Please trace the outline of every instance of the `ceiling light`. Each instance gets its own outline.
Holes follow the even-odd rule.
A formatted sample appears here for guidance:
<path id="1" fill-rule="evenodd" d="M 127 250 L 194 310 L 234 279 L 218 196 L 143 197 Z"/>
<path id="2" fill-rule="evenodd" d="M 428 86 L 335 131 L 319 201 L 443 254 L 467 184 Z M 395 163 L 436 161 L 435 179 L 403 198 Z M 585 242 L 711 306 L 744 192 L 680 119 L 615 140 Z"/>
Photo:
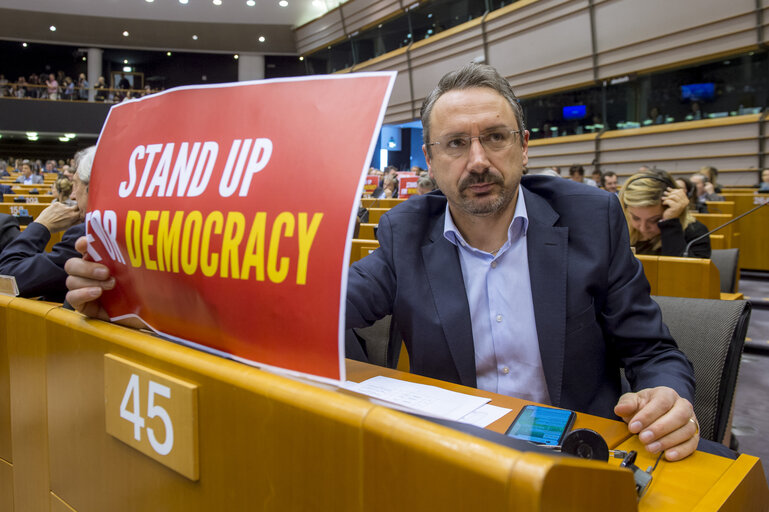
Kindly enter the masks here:
<path id="1" fill-rule="evenodd" d="M 122 35 L 125 37 L 128 37 L 129 36 L 129 32 L 126 30 L 127 31 L 123 31 Z"/>
<path id="2" fill-rule="evenodd" d="M 49 28 L 50 31 L 54 32 L 56 31 L 56 27 L 52 25 Z"/>
<path id="3" fill-rule="evenodd" d="M 87 57 L 85 56 L 83 56 L 82 59 L 82 61 L 87 61 Z"/>
<path id="4" fill-rule="evenodd" d="M 24 42 L 23 44 L 22 42 L 22 46 L 25 48 L 28 47 L 28 43 Z"/>
<path id="5" fill-rule="evenodd" d="M 303 61 L 304 59 L 303 55 L 302 57 L 301 55 L 299 58 L 300 61 Z"/>
<path id="6" fill-rule="evenodd" d="M 60 137 L 57 139 L 61 142 L 69 142 L 69 138 L 62 136 L 64 137 Z"/>
<path id="7" fill-rule="evenodd" d="M 121 69 L 124 70 L 122 71 L 127 73 L 132 71 L 132 68 L 129 66 L 125 66 Z"/>
<path id="8" fill-rule="evenodd" d="M 76 137 L 76 134 L 74 133 L 65 133 L 64 136 L 68 138 L 72 139 Z"/>
<path id="9" fill-rule="evenodd" d="M 249 7 L 252 7 L 256 5 L 256 4 L 255 0 L 247 0 L 246 3 Z"/>
<path id="10" fill-rule="evenodd" d="M 170 57 L 171 55 L 172 57 L 172 52 L 169 51 L 165 54 Z"/>
<path id="11" fill-rule="evenodd" d="M 189 0 L 179 0 L 179 3 L 184 5 L 188 4 Z"/>
<path id="12" fill-rule="evenodd" d="M 239 55 L 237 54 L 236 54 L 232 57 L 236 60 L 240 59 L 239 58 Z"/>
<path id="13" fill-rule="evenodd" d="M 128 64 L 128 60 L 126 59 L 124 59 L 123 62 L 124 64 Z"/>
<path id="14" fill-rule="evenodd" d="M 265 42 L 265 37 L 263 36 L 261 36 L 258 38 L 259 42 Z"/>
<path id="15" fill-rule="evenodd" d="M 222 0 L 213 0 L 213 4 L 217 6 L 223 5 L 222 4 Z"/>
<path id="16" fill-rule="evenodd" d="M 313 0 L 312 3 L 313 6 L 317 8 L 321 8 L 324 7 L 322 2 L 320 1 L 322 0 Z"/>
<path id="17" fill-rule="evenodd" d="M 286 0 L 280 0 L 279 2 L 279 6 L 283 7 L 287 7 L 288 5 L 288 1 Z"/>
<path id="18" fill-rule="evenodd" d="M 36 132 L 26 132 L 26 136 L 29 137 L 37 137 L 38 135 L 38 133 Z"/>
<path id="19" fill-rule="evenodd" d="M 198 40 L 198 35 L 193 35 L 192 38 L 194 40 Z"/>
<path id="20" fill-rule="evenodd" d="M 144 0 L 148 3 L 151 3 L 155 1 L 153 0 Z"/>

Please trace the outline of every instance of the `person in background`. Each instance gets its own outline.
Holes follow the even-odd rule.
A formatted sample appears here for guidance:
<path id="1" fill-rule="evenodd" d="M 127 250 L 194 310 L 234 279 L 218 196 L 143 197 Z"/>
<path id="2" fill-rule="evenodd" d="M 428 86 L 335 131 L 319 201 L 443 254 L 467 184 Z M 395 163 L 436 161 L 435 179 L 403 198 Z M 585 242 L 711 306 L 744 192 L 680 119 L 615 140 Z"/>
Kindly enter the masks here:
<path id="1" fill-rule="evenodd" d="M 601 188 L 613 194 L 618 195 L 618 177 L 616 173 L 612 171 L 607 171 L 602 175 Z"/>
<path id="2" fill-rule="evenodd" d="M 696 188 L 692 182 L 687 177 L 677 177 L 675 181 L 679 188 L 685 191 L 689 201 L 689 210 L 699 213 L 708 213 L 706 203 L 697 203 L 696 192 Z"/>
<path id="3" fill-rule="evenodd" d="M 108 96 L 106 83 L 104 77 L 100 75 L 94 85 L 95 93 L 95 101 L 106 101 Z"/>
<path id="4" fill-rule="evenodd" d="M 41 297 L 47 300 L 62 303 L 67 290 L 64 266 L 68 259 L 80 255 L 75 249 L 76 240 L 85 234 L 84 218 L 88 205 L 88 188 L 95 149 L 95 145 L 78 153 L 76 157 L 76 173 L 72 186 L 73 193 L 76 202 L 76 206 L 68 206 L 61 202 L 53 203 L 40 213 L 35 220 L 17 237 L 5 247 L 0 255 L 0 274 L 15 276 L 21 297 Z M 62 241 L 54 245 L 53 249 L 50 253 L 44 252 L 52 233 L 63 231 Z"/>
<path id="5" fill-rule="evenodd" d="M 56 79 L 54 74 L 51 73 L 46 81 L 48 99 L 55 100 L 59 100 L 59 84 Z"/>
<path id="6" fill-rule="evenodd" d="M 702 212 L 707 213 L 706 201 L 725 201 L 724 197 L 715 192 L 713 185 L 709 181 L 708 177 L 701 173 L 696 173 L 691 176 L 690 180 L 695 188 L 694 194 L 698 212 Z"/>
<path id="7" fill-rule="evenodd" d="M 572 165 L 569 170 L 569 179 L 578 183 L 588 184 L 589 186 L 598 187 L 598 184 L 590 178 L 585 178 L 585 173 L 584 168 L 580 165 Z"/>
<path id="8" fill-rule="evenodd" d="M 423 195 L 428 193 L 437 189 L 437 186 L 433 178 L 425 177 L 421 177 L 417 183 L 417 187 L 418 195 Z"/>
<path id="9" fill-rule="evenodd" d="M 684 189 L 679 188 L 668 173 L 662 170 L 633 175 L 624 185 L 619 195 L 620 202 L 624 211 L 630 235 L 630 243 L 635 249 L 636 254 L 672 256 L 683 256 L 687 244 L 707 233 L 706 226 L 694 219 L 689 209 L 689 200 Z M 694 257 L 709 258 L 711 254 L 710 238 L 706 236 L 690 246 L 688 255 Z"/>
<path id="10" fill-rule="evenodd" d="M 601 170 L 597 168 L 595 168 L 591 174 L 591 178 L 596 184 L 600 188 L 602 188 L 601 183 L 602 185 L 602 178 L 603 174 Z"/>
<path id="11" fill-rule="evenodd" d="M 712 184 L 714 191 L 709 193 L 721 194 L 722 188 L 718 183 L 718 169 L 712 166 L 703 166 L 698 172 L 706 176 L 710 184 Z"/>
<path id="12" fill-rule="evenodd" d="M 73 206 L 77 205 L 77 202 L 71 198 L 73 187 L 72 182 L 67 178 L 62 177 L 56 180 L 54 185 L 55 189 L 55 197 L 52 201 L 52 203 L 60 202 L 68 206 Z"/>
<path id="13" fill-rule="evenodd" d="M 88 90 L 89 84 L 84 73 L 80 73 L 77 85 L 78 89 L 77 94 L 77 99 L 84 101 L 88 101 L 89 92 Z"/>
<path id="14" fill-rule="evenodd" d="M 15 181 L 15 183 L 28 184 L 41 184 L 45 181 L 42 176 L 33 171 L 32 165 L 29 160 L 25 160 L 22 162 L 21 169 L 22 175 L 18 177 Z"/>
<path id="15" fill-rule="evenodd" d="M 759 192 L 769 192 L 769 167 L 768 169 L 764 169 L 761 173 L 761 181 L 759 184 Z"/>
<path id="16" fill-rule="evenodd" d="M 76 99 L 75 96 L 75 86 L 74 82 L 71 77 L 67 76 L 64 78 L 63 85 L 64 89 L 63 93 L 62 98 L 66 100 L 72 100 Z"/>

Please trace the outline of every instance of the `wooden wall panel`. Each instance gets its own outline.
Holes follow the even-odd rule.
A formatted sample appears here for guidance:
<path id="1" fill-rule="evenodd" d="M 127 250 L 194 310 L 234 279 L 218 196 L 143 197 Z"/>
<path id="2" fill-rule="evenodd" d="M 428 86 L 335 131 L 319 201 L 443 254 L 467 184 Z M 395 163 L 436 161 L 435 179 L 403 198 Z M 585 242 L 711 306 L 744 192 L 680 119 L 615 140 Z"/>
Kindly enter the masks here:
<path id="1" fill-rule="evenodd" d="M 418 116 L 418 111 L 416 112 L 412 109 L 411 92 L 407 55 L 405 50 L 394 52 L 391 57 L 387 59 L 376 59 L 364 68 L 356 68 L 356 70 L 369 72 L 376 71 L 395 71 L 398 73 L 395 81 L 385 115 L 384 123 L 389 124 L 407 122 L 411 121 Z"/>
<path id="2" fill-rule="evenodd" d="M 530 5 L 539 9 L 523 8 L 511 11 L 505 15 L 492 18 L 487 22 L 488 62 L 508 78 L 519 96 L 524 96 L 543 91 L 576 86 L 593 80 L 589 13 L 587 0 L 570 2 L 543 1 Z"/>
<path id="3" fill-rule="evenodd" d="M 714 55 L 756 45 L 755 30 L 755 5 L 753 0 L 736 0 L 732 2 L 708 3 L 707 9 L 697 8 L 696 1 L 669 2 L 664 0 L 652 0 L 640 2 L 636 0 L 604 0 L 596 2 L 595 13 L 598 53 L 599 77 L 605 78 L 657 67 L 692 59 L 700 59 L 706 55 Z"/>
<path id="4" fill-rule="evenodd" d="M 341 9 L 338 8 L 331 11 L 325 15 L 297 28 L 294 32 L 296 41 L 297 51 L 301 54 L 305 54 L 327 45 L 346 36 L 341 17 Z"/>
<path id="5" fill-rule="evenodd" d="M 344 23 L 348 33 L 352 34 L 369 26 L 377 23 L 381 20 L 394 16 L 402 11 L 400 2 L 391 0 L 356 0 L 346 2 L 340 6 L 344 19 Z"/>
<path id="6" fill-rule="evenodd" d="M 595 134 L 563 137 L 550 140 L 542 139 L 530 142 L 528 154 L 529 162 L 527 166 L 530 170 L 535 171 L 552 166 L 560 166 L 562 176 L 567 176 L 566 169 L 572 165 L 577 164 L 585 166 L 589 165 L 595 157 Z"/>

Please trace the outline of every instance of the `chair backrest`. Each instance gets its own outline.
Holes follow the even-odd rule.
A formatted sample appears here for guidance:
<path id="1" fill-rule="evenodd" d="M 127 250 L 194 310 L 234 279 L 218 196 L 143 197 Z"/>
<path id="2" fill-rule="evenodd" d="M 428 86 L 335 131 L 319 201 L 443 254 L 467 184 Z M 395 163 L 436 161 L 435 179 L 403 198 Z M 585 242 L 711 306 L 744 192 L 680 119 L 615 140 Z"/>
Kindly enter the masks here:
<path id="1" fill-rule="evenodd" d="M 400 354 L 401 342 L 397 329 L 391 320 L 392 316 L 388 315 L 368 327 L 364 328 L 354 329 L 357 337 L 363 340 L 367 354 L 367 358 L 369 363 L 390 368 L 396 368 Z"/>
<path id="2" fill-rule="evenodd" d="M 740 300 L 732 301 L 656 296 L 652 298 L 660 305 L 663 318 L 679 347 L 690 360 L 694 368 L 696 385 L 694 409 L 700 425 L 700 437 L 722 443 L 726 430 L 736 385 L 742 351 L 750 317 L 751 308 L 749 302 Z"/>
<path id="3" fill-rule="evenodd" d="M 721 292 L 728 293 L 735 293 L 738 280 L 737 276 L 739 256 L 739 248 L 731 248 L 729 249 L 714 249 L 711 253 L 711 259 L 718 269 L 720 274 Z"/>

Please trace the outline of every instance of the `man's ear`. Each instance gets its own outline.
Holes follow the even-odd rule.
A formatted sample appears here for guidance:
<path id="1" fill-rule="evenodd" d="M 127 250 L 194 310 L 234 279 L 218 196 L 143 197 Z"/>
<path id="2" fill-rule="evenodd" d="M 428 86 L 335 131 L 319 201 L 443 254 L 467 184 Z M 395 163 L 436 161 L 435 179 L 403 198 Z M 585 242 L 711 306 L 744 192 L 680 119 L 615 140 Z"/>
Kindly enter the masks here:
<path id="1" fill-rule="evenodd" d="M 522 166 L 526 166 L 528 162 L 528 144 L 530 133 L 528 130 L 525 130 L 523 134 L 522 147 L 522 153 L 523 157 L 522 162 Z"/>
<path id="2" fill-rule="evenodd" d="M 428 173 L 429 176 L 434 179 L 433 171 L 431 162 L 431 158 L 428 152 L 427 147 L 424 143 L 422 146 L 423 154 L 424 154 L 427 167 Z"/>

